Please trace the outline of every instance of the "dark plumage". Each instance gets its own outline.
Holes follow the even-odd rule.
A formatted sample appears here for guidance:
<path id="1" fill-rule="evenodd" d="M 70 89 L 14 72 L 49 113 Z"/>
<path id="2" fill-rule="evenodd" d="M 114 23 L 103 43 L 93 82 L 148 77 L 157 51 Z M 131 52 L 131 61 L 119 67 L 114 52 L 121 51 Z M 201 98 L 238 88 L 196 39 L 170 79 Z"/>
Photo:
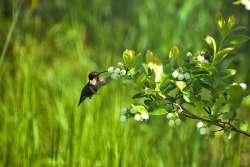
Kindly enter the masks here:
<path id="1" fill-rule="evenodd" d="M 106 84 L 110 81 L 111 81 L 111 77 L 107 77 L 103 79 L 100 79 L 99 76 L 101 73 L 107 72 L 105 71 L 103 72 L 91 72 L 88 77 L 89 79 L 88 83 L 83 87 L 78 105 L 80 105 L 87 97 L 91 98 L 96 92 L 97 94 L 98 89 L 102 87 L 102 86 Z"/>

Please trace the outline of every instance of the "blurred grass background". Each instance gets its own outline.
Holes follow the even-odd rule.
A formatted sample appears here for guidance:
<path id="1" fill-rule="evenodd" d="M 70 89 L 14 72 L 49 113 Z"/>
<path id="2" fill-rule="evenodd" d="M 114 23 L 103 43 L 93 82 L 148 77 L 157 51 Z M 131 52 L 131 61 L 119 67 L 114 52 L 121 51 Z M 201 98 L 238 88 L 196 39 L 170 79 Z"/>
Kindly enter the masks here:
<path id="1" fill-rule="evenodd" d="M 56 0 L 52 1 L 48 0 L 0 0 L 0 46 L 1 50 L 0 67 L 0 162 L 1 166 L 72 166 L 94 167 L 111 166 L 157 167 L 176 166 L 181 167 L 190 166 L 194 167 L 207 166 L 227 166 L 231 167 L 250 166 L 250 139 L 243 136 L 234 135 L 230 140 L 225 136 L 219 134 L 212 138 L 200 136 L 195 126 L 195 121 L 190 120 L 175 128 L 170 128 L 165 118 L 152 117 L 148 123 L 139 123 L 132 120 L 122 124 L 119 120 L 120 109 L 130 103 L 132 89 L 122 85 L 119 81 L 115 81 L 100 90 L 97 95 L 90 100 L 86 100 L 80 108 L 77 105 L 81 89 L 87 81 L 87 74 L 91 71 L 99 71 L 120 60 L 122 51 L 127 48 L 142 52 L 150 49 L 163 57 L 167 56 L 169 49 L 173 44 L 177 44 L 182 48 L 186 48 L 192 51 L 201 48 L 205 36 L 209 33 L 215 33 L 214 17 L 219 10 L 226 16 L 235 15 L 239 24 L 247 27 L 249 32 L 249 13 L 241 6 L 235 6 L 228 0 L 207 1 L 203 0 L 141 0 Z M 246 81 L 250 86 L 249 42 L 239 48 L 237 57 L 231 56 L 227 62 L 239 70 L 235 81 Z M 246 98 L 239 112 L 240 117 L 249 123 L 250 119 L 250 98 Z M 5 42 L 9 37 L 9 42 Z"/>

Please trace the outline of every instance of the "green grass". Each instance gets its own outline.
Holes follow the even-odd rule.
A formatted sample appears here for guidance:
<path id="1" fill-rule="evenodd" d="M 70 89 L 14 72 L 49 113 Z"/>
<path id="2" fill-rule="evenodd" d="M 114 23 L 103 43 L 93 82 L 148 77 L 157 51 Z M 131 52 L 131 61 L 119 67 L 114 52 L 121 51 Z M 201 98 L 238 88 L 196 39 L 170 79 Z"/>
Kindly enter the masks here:
<path id="1" fill-rule="evenodd" d="M 5 56 L 0 68 L 0 166 L 55 166 L 110 167 L 114 166 L 133 167 L 184 167 L 188 166 L 197 167 L 203 166 L 214 167 L 220 166 L 233 167 L 250 165 L 250 139 L 235 134 L 230 140 L 224 135 L 219 133 L 214 137 L 200 136 L 195 126 L 196 121 L 190 120 L 174 128 L 169 127 L 165 118 L 152 116 L 148 122 L 142 123 L 136 122 L 132 119 L 125 123 L 119 121 L 120 111 L 122 107 L 129 104 L 134 89 L 118 81 L 113 81 L 107 86 L 101 89 L 95 97 L 85 101 L 79 108 L 77 104 L 81 89 L 87 81 L 87 73 L 93 70 L 102 70 L 120 58 L 123 49 L 128 48 L 142 50 L 153 49 L 164 57 L 172 44 L 179 43 L 183 47 L 193 49 L 201 47 L 201 41 L 207 33 L 213 30 L 213 18 L 210 13 L 219 9 L 221 2 L 215 4 L 206 2 L 186 1 L 181 4 L 176 0 L 170 0 L 167 6 L 163 0 L 140 2 L 135 3 L 121 11 L 126 3 L 122 1 L 116 2 L 111 1 L 97 1 L 90 2 L 89 6 L 81 6 L 79 0 L 72 6 L 65 1 L 60 1 L 63 7 L 54 6 L 59 12 L 49 5 L 40 6 L 46 11 L 36 14 L 31 14 L 36 9 L 26 9 L 21 12 L 21 17 L 16 25 Z M 117 16 L 105 14 L 110 6 L 114 8 L 111 12 L 116 12 Z M 193 14 L 196 10 L 200 13 L 199 17 Z M 249 108 L 241 111 L 247 113 Z M 246 117 L 249 123 L 249 113 Z M 6 30 L 0 32 L 6 34 Z M 166 19 L 161 18 L 164 14 Z M 105 5 L 109 7 L 103 9 Z M 6 26 L 7 31 L 10 26 Z M 160 13 L 151 15 L 156 12 Z M 243 54 L 247 53 L 246 49 Z M 247 71 L 247 67 L 243 70 Z"/>
<path id="2" fill-rule="evenodd" d="M 3 93 L 1 97 L 0 110 L 1 125 L 0 160 L 2 166 L 136 166 L 162 167 L 169 166 L 237 166 L 249 164 L 249 158 L 248 154 L 249 146 L 249 139 L 235 135 L 230 141 L 223 135 L 211 138 L 200 136 L 195 126 L 194 121 L 190 120 L 180 126 L 173 128 L 168 127 L 166 118 L 152 117 L 148 123 L 140 123 L 130 120 L 126 123 L 119 122 L 119 115 L 120 109 L 128 103 L 132 93 L 128 93 L 130 88 L 122 85 L 119 81 L 112 81 L 110 85 L 100 90 L 97 95 L 90 100 L 86 100 L 81 107 L 77 106 L 78 98 L 82 87 L 86 80 L 86 74 L 79 71 L 84 57 L 73 56 L 66 59 L 55 60 L 48 65 L 44 65 L 32 52 L 30 49 L 38 46 L 34 40 L 28 44 L 18 48 L 17 58 L 13 62 L 5 63 L 4 67 L 7 69 L 2 75 L 4 86 Z M 29 58 L 26 58 L 26 51 L 31 53 Z M 94 68 L 89 62 L 87 68 Z M 87 56 L 88 53 L 82 54 Z"/>

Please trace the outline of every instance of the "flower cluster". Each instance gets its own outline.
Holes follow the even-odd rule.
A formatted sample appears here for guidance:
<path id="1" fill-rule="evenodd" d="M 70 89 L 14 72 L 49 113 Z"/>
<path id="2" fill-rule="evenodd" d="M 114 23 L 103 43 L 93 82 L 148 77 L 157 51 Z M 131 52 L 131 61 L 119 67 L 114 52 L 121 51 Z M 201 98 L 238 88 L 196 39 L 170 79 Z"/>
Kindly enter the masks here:
<path id="1" fill-rule="evenodd" d="M 187 73 L 182 73 L 177 70 L 176 70 L 172 73 L 172 77 L 177 79 L 180 80 L 185 80 L 183 79 L 187 80 L 190 79 L 190 73 L 186 72 Z"/>
<path id="2" fill-rule="evenodd" d="M 128 108 L 122 108 L 120 114 L 120 121 L 122 122 L 126 122 L 128 118 L 128 115 L 127 117 L 129 110 Z"/>
<path id="3" fill-rule="evenodd" d="M 244 5 L 246 10 L 250 10 L 250 0 L 241 0 L 241 4 Z"/>
<path id="4" fill-rule="evenodd" d="M 198 55 L 197 57 L 197 61 L 202 62 L 206 61 L 205 60 L 205 57 L 201 55 Z"/>
<path id="5" fill-rule="evenodd" d="M 204 56 L 201 54 L 197 56 L 196 59 L 197 61 L 203 64 L 206 63 L 208 63 L 208 59 L 207 61 Z"/>
<path id="6" fill-rule="evenodd" d="M 140 105 L 131 105 L 131 107 L 130 112 L 133 117 L 134 115 L 134 119 L 137 121 L 141 121 L 150 119 L 149 118 L 149 114 L 146 108 L 144 107 L 146 106 Z"/>
<path id="7" fill-rule="evenodd" d="M 204 125 L 204 123 L 200 121 L 200 122 L 197 123 L 196 126 L 198 128 L 201 135 L 204 135 L 209 133 L 210 129 Z"/>
<path id="8" fill-rule="evenodd" d="M 125 122 L 127 121 L 129 117 L 135 117 L 133 118 L 137 121 L 141 121 L 148 120 L 149 118 L 149 114 L 145 108 L 144 106 L 140 106 L 139 104 L 139 106 L 131 105 L 131 107 L 127 108 L 122 108 L 121 112 L 120 113 L 120 120 L 121 122 Z"/>
<path id="9" fill-rule="evenodd" d="M 125 76 L 127 73 L 127 72 L 124 67 L 124 64 L 122 62 L 118 62 L 117 65 L 119 67 L 114 68 L 116 67 L 111 66 L 108 68 L 108 72 L 111 73 L 111 78 L 113 79 L 117 79 L 121 76 Z"/>
<path id="10" fill-rule="evenodd" d="M 181 123 L 181 119 L 179 118 L 179 114 L 177 113 L 180 112 L 181 112 L 183 111 L 179 109 L 178 111 L 173 113 L 171 112 L 166 115 L 166 118 L 169 120 L 168 123 L 169 126 L 172 127 L 176 125 L 180 125 Z"/>
<path id="11" fill-rule="evenodd" d="M 206 52 L 202 50 L 201 52 L 200 50 L 200 52 L 197 56 L 193 57 L 193 60 L 197 61 L 198 63 L 203 64 L 209 63 L 207 59 L 206 59 L 204 55 L 206 54 Z M 186 54 L 190 54 L 192 53 L 188 53 Z M 206 40 L 208 40 L 207 38 Z"/>
<path id="12" fill-rule="evenodd" d="M 248 89 L 247 88 L 247 87 L 246 83 L 235 83 L 235 82 L 231 85 L 238 85 L 244 90 Z"/>
<path id="13" fill-rule="evenodd" d="M 134 119 L 137 121 L 149 120 L 147 119 L 149 119 L 149 115 L 148 112 L 144 112 L 142 113 L 138 113 L 134 115 Z"/>

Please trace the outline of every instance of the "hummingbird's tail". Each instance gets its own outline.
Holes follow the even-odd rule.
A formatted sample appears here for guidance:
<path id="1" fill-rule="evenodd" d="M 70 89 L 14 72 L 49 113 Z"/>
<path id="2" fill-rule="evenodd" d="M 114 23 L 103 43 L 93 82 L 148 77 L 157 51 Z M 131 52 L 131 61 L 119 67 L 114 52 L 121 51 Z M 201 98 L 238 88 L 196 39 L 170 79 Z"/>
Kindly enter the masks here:
<path id="1" fill-rule="evenodd" d="M 87 98 L 83 96 L 84 97 L 81 97 L 79 101 L 78 106 L 80 106 L 80 104 Z"/>

